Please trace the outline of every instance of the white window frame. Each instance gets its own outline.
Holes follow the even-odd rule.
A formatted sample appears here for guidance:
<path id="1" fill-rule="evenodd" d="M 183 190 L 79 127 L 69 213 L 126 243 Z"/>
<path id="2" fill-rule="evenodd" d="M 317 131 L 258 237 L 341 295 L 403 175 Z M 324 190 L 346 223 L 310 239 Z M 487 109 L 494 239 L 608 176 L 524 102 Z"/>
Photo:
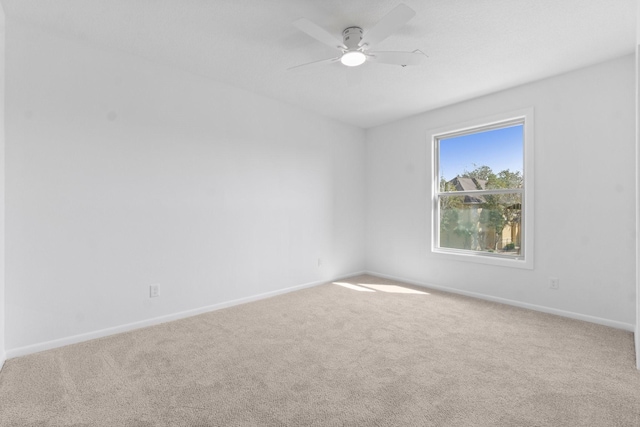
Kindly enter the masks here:
<path id="1" fill-rule="evenodd" d="M 464 123 L 443 127 L 429 131 L 428 136 L 430 147 L 432 171 L 431 236 L 431 255 L 440 258 L 509 267 L 533 269 L 534 261 L 534 145 L 534 108 L 528 108 L 473 120 Z M 516 191 L 504 190 L 511 193 L 522 193 L 521 242 L 521 254 L 515 257 L 506 257 L 485 252 L 444 248 L 439 247 L 440 230 L 439 221 L 440 215 L 439 190 L 439 139 L 484 131 L 504 126 L 520 120 L 523 124 L 523 151 L 523 189 Z"/>

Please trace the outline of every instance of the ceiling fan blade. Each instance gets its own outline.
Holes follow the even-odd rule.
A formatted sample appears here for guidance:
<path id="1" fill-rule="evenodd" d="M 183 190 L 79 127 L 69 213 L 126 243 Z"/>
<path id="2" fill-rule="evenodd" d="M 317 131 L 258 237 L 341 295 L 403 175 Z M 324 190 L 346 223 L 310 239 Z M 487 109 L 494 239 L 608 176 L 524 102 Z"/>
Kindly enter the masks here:
<path id="1" fill-rule="evenodd" d="M 320 60 L 302 64 L 287 68 L 287 70 L 291 70 L 303 67 L 319 65 L 331 63 L 341 60 L 340 59 L 339 55 L 338 57 Z"/>
<path id="2" fill-rule="evenodd" d="M 404 66 L 411 65 L 418 65 L 422 63 L 425 57 L 424 53 L 418 52 L 398 52 L 393 51 L 389 52 L 367 52 L 367 60 L 374 62 Z"/>
<path id="3" fill-rule="evenodd" d="M 305 18 L 300 18 L 292 23 L 296 28 L 317 40 L 331 47 L 336 48 L 345 48 L 341 40 L 337 38 L 326 30 L 313 22 Z"/>
<path id="4" fill-rule="evenodd" d="M 399 4 L 386 15 L 373 27 L 369 31 L 365 31 L 361 45 L 365 43 L 371 46 L 380 42 L 394 33 L 408 22 L 412 18 L 416 15 L 416 12 L 412 9 L 404 4 Z"/>

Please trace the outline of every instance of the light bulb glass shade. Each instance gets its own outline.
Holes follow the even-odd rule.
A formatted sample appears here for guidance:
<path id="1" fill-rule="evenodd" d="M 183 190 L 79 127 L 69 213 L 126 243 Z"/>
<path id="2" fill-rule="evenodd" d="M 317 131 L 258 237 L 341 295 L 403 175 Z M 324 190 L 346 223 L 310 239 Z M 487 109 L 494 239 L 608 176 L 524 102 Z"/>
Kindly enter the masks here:
<path id="1" fill-rule="evenodd" d="M 343 65 L 351 67 L 362 65 L 366 60 L 365 54 L 359 51 L 348 51 L 343 54 L 340 60 Z"/>

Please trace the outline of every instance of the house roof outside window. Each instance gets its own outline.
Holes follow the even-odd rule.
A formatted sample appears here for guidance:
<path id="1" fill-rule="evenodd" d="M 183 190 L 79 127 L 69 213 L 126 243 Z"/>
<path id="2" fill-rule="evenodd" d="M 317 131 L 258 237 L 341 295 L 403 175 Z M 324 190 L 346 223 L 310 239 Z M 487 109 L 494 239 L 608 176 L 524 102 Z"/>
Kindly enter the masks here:
<path id="1" fill-rule="evenodd" d="M 486 189 L 487 180 L 474 178 L 460 177 L 458 176 L 448 182 L 455 187 L 455 191 L 467 191 L 482 190 Z M 465 195 L 463 204 L 482 204 L 487 202 L 482 196 L 475 196 Z"/>

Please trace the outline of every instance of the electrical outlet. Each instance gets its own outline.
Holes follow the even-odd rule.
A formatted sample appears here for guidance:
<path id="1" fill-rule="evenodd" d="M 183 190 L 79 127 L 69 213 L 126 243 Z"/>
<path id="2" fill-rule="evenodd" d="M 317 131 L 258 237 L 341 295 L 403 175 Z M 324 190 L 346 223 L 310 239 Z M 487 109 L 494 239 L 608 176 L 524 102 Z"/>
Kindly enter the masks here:
<path id="1" fill-rule="evenodd" d="M 549 280 L 549 288 L 554 290 L 558 290 L 559 288 L 559 279 L 555 277 L 550 277 Z"/>
<path id="2" fill-rule="evenodd" d="M 319 258 L 317 260 L 317 266 L 320 267 L 322 266 L 322 260 L 323 259 Z"/>
<path id="3" fill-rule="evenodd" d="M 159 297 L 159 284 L 154 284 L 149 286 L 149 296 L 150 298 Z"/>

